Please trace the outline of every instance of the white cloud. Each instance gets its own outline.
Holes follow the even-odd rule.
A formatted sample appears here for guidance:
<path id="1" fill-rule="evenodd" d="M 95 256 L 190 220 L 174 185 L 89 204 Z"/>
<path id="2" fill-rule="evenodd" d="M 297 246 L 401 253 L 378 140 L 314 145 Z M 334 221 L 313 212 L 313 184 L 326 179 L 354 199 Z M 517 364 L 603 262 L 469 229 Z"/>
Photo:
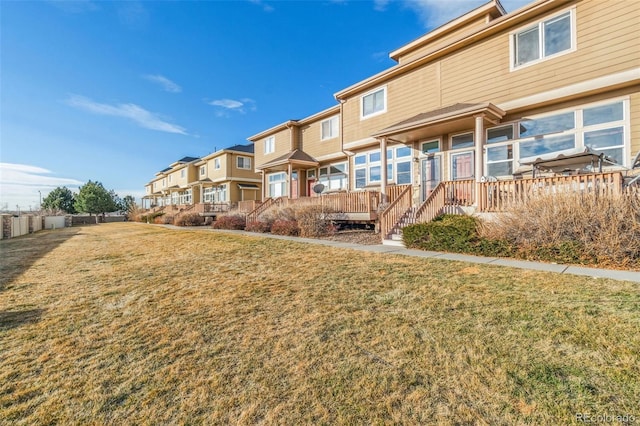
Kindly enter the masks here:
<path id="1" fill-rule="evenodd" d="M 38 205 L 40 201 L 40 195 L 44 199 L 49 192 L 59 186 L 65 186 L 73 190 L 84 184 L 82 181 L 71 178 L 65 178 L 52 175 L 52 171 L 36 166 L 11 163 L 0 163 L 0 205 L 4 205 L 8 208 L 13 210 L 18 205 L 21 209 L 25 209 L 30 206 L 35 209 Z"/>
<path id="2" fill-rule="evenodd" d="M 389 0 L 374 0 L 374 10 L 379 11 L 384 11 L 386 8 L 389 2 Z"/>
<path id="3" fill-rule="evenodd" d="M 224 117 L 229 116 L 228 112 L 232 111 L 244 114 L 248 111 L 256 111 L 256 104 L 254 100 L 249 98 L 243 98 L 238 100 L 230 99 L 220 99 L 207 102 L 210 105 L 217 107 L 216 116 L 220 117 Z"/>
<path id="4" fill-rule="evenodd" d="M 271 5 L 266 4 L 261 0 L 249 0 L 250 3 L 257 5 L 261 7 L 262 7 L 265 12 L 271 12 L 275 10 L 274 7 L 270 6 Z"/>
<path id="5" fill-rule="evenodd" d="M 166 91 L 172 93 L 179 93 L 183 90 L 179 85 L 165 77 L 161 75 L 144 75 L 143 78 L 154 83 L 158 84 Z"/>
<path id="6" fill-rule="evenodd" d="M 183 127 L 167 122 L 158 115 L 154 113 L 150 112 L 139 106 L 132 103 L 112 105 L 99 103 L 95 102 L 88 98 L 78 95 L 72 95 L 66 101 L 67 105 L 96 114 L 126 118 L 134 122 L 144 128 L 170 133 L 189 135 Z"/>
<path id="7" fill-rule="evenodd" d="M 445 1 L 439 0 L 404 0 L 403 5 L 416 13 L 426 28 L 432 28 L 446 23 L 463 15 L 487 2 L 484 0 L 449 0 Z M 508 12 L 515 10 L 526 4 L 531 2 L 531 0 L 505 0 L 500 2 Z M 377 0 L 376 2 L 383 2 L 386 0 Z"/>

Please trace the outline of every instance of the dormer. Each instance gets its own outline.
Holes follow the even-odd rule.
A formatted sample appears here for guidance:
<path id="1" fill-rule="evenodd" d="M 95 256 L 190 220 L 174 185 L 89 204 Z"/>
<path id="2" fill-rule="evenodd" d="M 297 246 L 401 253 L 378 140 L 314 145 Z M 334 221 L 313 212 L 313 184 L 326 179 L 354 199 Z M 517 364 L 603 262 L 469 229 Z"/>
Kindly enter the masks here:
<path id="1" fill-rule="evenodd" d="M 389 57 L 401 65 L 429 54 L 457 40 L 464 38 L 477 31 L 488 24 L 495 19 L 507 14 L 498 0 L 493 0 L 445 24 L 415 40 L 390 53 Z"/>

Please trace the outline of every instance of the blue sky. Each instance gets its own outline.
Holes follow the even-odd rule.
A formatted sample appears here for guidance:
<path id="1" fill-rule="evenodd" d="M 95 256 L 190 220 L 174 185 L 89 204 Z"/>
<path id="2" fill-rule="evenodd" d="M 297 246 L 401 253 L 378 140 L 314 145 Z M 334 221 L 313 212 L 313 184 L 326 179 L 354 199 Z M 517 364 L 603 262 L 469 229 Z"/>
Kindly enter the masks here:
<path id="1" fill-rule="evenodd" d="M 42 197 L 57 186 L 66 186 L 73 190 L 91 178 L 122 195 L 142 196 L 145 184 L 159 171 L 183 156 L 203 156 L 218 149 L 246 142 L 247 137 L 287 120 L 306 117 L 335 104 L 333 93 L 394 65 L 387 53 L 485 2 L 481 0 L 359 1 L 269 1 L 265 0 L 189 2 L 149 1 L 55 1 L 2 1 L 0 5 L 0 208 L 35 208 Z M 502 1 L 508 12 L 523 6 L 528 0 Z"/>

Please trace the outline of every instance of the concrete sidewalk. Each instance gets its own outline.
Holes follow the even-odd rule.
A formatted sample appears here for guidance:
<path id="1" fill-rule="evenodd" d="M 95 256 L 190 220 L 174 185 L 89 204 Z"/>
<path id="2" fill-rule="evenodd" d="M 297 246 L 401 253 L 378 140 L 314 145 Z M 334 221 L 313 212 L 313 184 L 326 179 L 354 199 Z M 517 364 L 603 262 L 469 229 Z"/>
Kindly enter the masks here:
<path id="1" fill-rule="evenodd" d="M 366 245 L 327 240 L 284 236 L 243 231 L 227 230 L 215 230 L 209 227 L 179 227 L 171 225 L 162 225 L 167 228 L 181 230 L 206 230 L 214 232 L 229 233 L 258 237 L 278 239 L 361 251 L 377 253 L 389 253 L 389 254 L 467 262 L 481 264 L 487 264 L 511 267 L 523 269 L 587 276 L 595 278 L 608 278 L 618 280 L 630 281 L 640 283 L 640 272 L 585 267 L 521 260 L 507 258 L 487 257 L 463 254 L 426 251 L 404 248 L 399 246 L 375 245 Z"/>

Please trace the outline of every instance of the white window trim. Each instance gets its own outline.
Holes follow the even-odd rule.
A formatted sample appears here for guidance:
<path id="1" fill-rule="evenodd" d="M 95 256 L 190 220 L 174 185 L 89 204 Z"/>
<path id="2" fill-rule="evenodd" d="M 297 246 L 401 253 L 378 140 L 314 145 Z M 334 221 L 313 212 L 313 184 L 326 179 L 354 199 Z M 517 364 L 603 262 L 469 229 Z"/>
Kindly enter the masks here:
<path id="1" fill-rule="evenodd" d="M 249 170 L 251 169 L 251 159 L 250 157 L 242 156 L 237 156 L 236 159 L 236 166 L 238 169 Z M 240 163 L 240 159 L 243 159 L 243 162 L 248 164 L 248 167 L 241 167 L 239 163 Z"/>
<path id="2" fill-rule="evenodd" d="M 219 170 L 221 167 L 221 165 L 220 158 L 215 158 L 214 161 L 214 168 L 215 170 Z"/>
<path id="3" fill-rule="evenodd" d="M 473 150 L 475 146 L 476 142 L 475 133 L 472 129 L 467 131 L 461 132 L 455 134 L 451 134 L 449 138 L 449 151 L 456 152 L 464 151 L 469 150 Z M 453 148 L 453 138 L 457 136 L 466 135 L 466 134 L 470 134 L 472 135 L 474 140 L 474 144 L 472 146 L 468 147 L 457 148 Z"/>
<path id="4" fill-rule="evenodd" d="M 369 154 L 379 152 L 382 157 L 380 149 L 373 150 L 359 152 L 353 156 L 353 189 L 357 191 L 366 189 L 366 187 L 380 184 L 381 180 L 372 181 L 370 178 L 370 171 L 371 167 L 380 166 L 380 172 L 382 177 L 382 161 L 370 161 Z M 391 167 L 391 174 L 387 176 L 387 185 L 392 184 L 397 185 L 397 163 L 410 163 L 410 173 L 413 178 L 414 170 L 413 160 L 415 152 L 412 144 L 404 145 L 404 144 L 387 146 L 387 151 L 391 151 L 393 157 L 387 159 L 387 168 Z M 366 170 L 365 176 L 366 182 L 364 187 L 356 188 L 356 170 Z M 397 148 L 407 148 L 411 150 L 410 156 L 397 157 Z M 355 157 L 364 155 L 366 160 L 364 164 L 355 165 Z M 422 142 L 432 142 L 437 139 L 434 139 Z"/>
<path id="5" fill-rule="evenodd" d="M 359 97 L 360 106 L 360 120 L 364 120 L 383 114 L 387 112 L 388 102 L 388 93 L 387 86 L 385 85 L 376 88 L 367 92 L 363 94 Z M 382 110 L 369 114 L 365 116 L 364 113 L 364 98 L 367 96 L 379 91 L 382 90 L 384 94 L 384 106 Z"/>
<path id="6" fill-rule="evenodd" d="M 183 178 L 186 176 L 186 169 L 182 169 L 181 172 L 180 177 Z"/>
<path id="7" fill-rule="evenodd" d="M 421 140 L 418 143 L 418 153 L 420 157 L 427 157 L 438 154 L 443 152 L 443 144 L 442 139 L 443 138 L 439 137 L 437 138 Z M 431 142 L 437 142 L 438 144 L 438 151 L 433 153 L 424 153 L 422 148 L 423 144 L 429 143 L 433 143 Z"/>
<path id="8" fill-rule="evenodd" d="M 321 121 L 320 127 L 321 139 L 323 141 L 331 139 L 334 139 L 338 137 L 340 132 L 340 115 L 335 115 L 331 117 Z M 329 122 L 334 119 L 337 120 L 337 131 L 335 135 L 324 136 L 323 132 L 324 124 L 325 122 Z"/>
<path id="9" fill-rule="evenodd" d="M 206 166 L 200 166 L 200 176 L 205 176 L 206 174 Z"/>
<path id="10" fill-rule="evenodd" d="M 264 139 L 264 154 L 270 154 L 275 152 L 275 136 L 271 136 Z"/>
<path id="11" fill-rule="evenodd" d="M 534 23 L 519 28 L 509 33 L 509 46 L 510 68 L 511 72 L 526 68 L 576 51 L 577 47 L 576 10 L 575 6 L 543 18 Z M 541 32 L 542 28 L 542 23 L 553 19 L 569 11 L 570 13 L 571 37 L 571 48 L 549 56 L 541 57 L 538 59 L 520 65 L 516 65 L 515 39 L 518 34 L 537 26 Z M 545 48 L 541 44 L 540 49 Z"/>

